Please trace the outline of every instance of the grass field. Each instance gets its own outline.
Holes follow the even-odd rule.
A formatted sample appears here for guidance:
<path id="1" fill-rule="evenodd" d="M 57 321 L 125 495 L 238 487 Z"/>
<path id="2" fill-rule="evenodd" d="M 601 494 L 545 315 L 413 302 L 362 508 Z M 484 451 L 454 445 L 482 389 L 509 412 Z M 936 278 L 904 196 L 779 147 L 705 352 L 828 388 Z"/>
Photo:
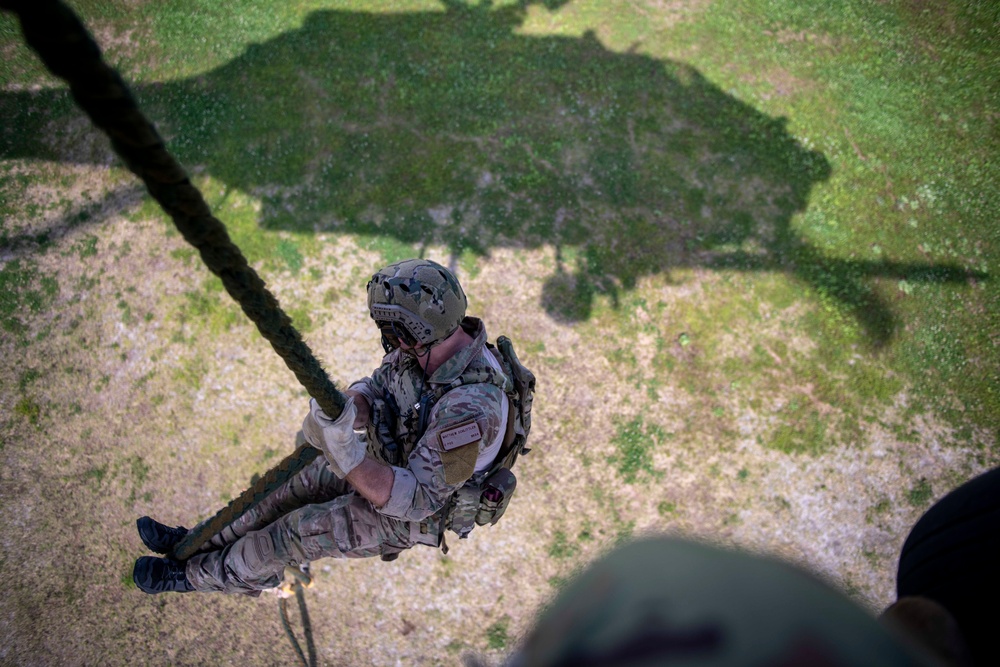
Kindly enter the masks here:
<path id="1" fill-rule="evenodd" d="M 992 2 L 751 0 L 476 2 L 471 1 L 71 2 L 239 245 L 340 384 L 371 372 L 381 357 L 363 298 L 368 275 L 384 262 L 421 254 L 454 267 L 492 336 L 507 333 L 539 379 L 531 455 L 518 463 L 518 497 L 501 523 L 442 553 L 415 549 L 393 563 L 321 561 L 310 604 L 322 665 L 455 664 L 470 650 L 498 662 L 530 626 L 536 612 L 575 570 L 629 536 L 668 532 L 778 555 L 819 574 L 874 614 L 893 599 L 896 556 L 910 526 L 933 501 L 968 478 L 1000 463 L 1000 165 L 999 8 Z M 189 526 L 212 513 L 290 451 L 308 401 L 303 391 L 53 77 L 24 46 L 14 17 L 0 13 L 0 534 L 0 572 L 8 585 L 0 629 L 0 662 L 7 664 L 294 664 L 271 597 L 143 596 L 131 583 L 131 563 L 144 552 L 133 523 L 142 514 Z"/>

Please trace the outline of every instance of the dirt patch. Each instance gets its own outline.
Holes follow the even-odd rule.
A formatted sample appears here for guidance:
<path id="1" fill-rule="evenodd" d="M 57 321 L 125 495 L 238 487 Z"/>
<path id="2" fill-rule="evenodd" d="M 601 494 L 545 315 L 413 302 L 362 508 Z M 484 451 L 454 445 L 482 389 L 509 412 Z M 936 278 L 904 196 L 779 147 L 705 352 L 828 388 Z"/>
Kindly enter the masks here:
<path id="1" fill-rule="evenodd" d="M 909 14 L 914 21 L 933 26 L 934 32 L 942 32 L 953 36 L 965 31 L 967 27 L 961 17 L 962 6 L 940 0 L 906 0 L 900 4 L 903 14 Z"/>
<path id="2" fill-rule="evenodd" d="M 996 461 L 996 433 L 961 435 L 934 413 L 911 406 L 905 382 L 845 418 L 852 396 L 822 392 L 843 380 L 821 354 L 832 342 L 805 325 L 819 305 L 784 272 L 691 268 L 682 221 L 669 219 L 655 273 L 592 275 L 579 272 L 579 247 L 509 241 L 482 257 L 431 246 L 414 251 L 456 268 L 470 298 L 470 313 L 484 317 L 491 335 L 508 334 L 539 381 L 530 454 L 517 463 L 518 494 L 500 525 L 449 541 L 451 552 L 415 548 L 396 561 L 318 562 L 309 600 L 321 661 L 339 664 L 454 664 L 469 650 L 498 661 L 533 623 L 535 613 L 578 569 L 632 535 L 670 533 L 778 555 L 823 577 L 874 612 L 892 600 L 896 557 L 909 528 L 934 499 Z M 291 450 L 308 401 L 297 382 L 177 235 L 144 208 L 131 180 L 109 164 L 107 147 L 80 119 L 48 146 L 61 159 L 86 161 L 89 167 L 7 160 L 7 173 L 27 182 L 11 196 L 10 243 L 0 250 L 0 271 L 18 264 L 30 294 L 13 328 L 0 336 L 0 469 L 0 574 L 8 584 L 0 627 L 0 661 L 16 664 L 287 664 L 295 659 L 282 634 L 273 597 L 144 596 L 131 585 L 131 564 L 144 553 L 133 523 L 142 514 L 186 526 L 210 515 Z M 372 371 L 382 353 L 365 305 L 364 284 L 389 251 L 377 238 L 338 234 L 276 232 L 253 228 L 256 240 L 298 247 L 295 263 L 272 258 L 255 265 L 340 386 Z M 745 253 L 763 252 L 775 237 L 782 186 L 757 181 L 747 168 L 721 183 L 688 182 L 758 214 L 754 238 L 731 241 Z M 265 184 L 224 201 L 253 220 L 262 208 L 254 196 L 300 200 L 306 186 Z M 823 447 L 774 446 L 776 429 L 806 429 L 813 413 L 825 427 Z M 789 96 L 808 89 L 808 84 L 780 70 L 750 80 Z M 572 299 L 588 279 L 593 292 L 576 317 L 558 318 L 560 298 Z M 135 57 L 138 36 L 112 33 L 97 37 L 124 58 Z M 686 20 L 708 3 L 658 3 L 666 22 Z M 585 214 L 659 219 L 661 214 L 606 205 Z M 776 31 L 777 41 L 828 45 L 821 36 Z M 642 243 L 613 237 L 609 265 Z M 877 357 L 858 352 L 856 361 L 884 380 Z M 570 146 L 563 156 L 570 173 L 586 162 Z M 627 134 L 637 160 L 646 148 L 638 131 Z M 716 216 L 710 196 L 693 215 Z M 427 214 L 444 221 L 453 209 L 443 204 Z M 709 167 L 719 158 L 707 150 L 696 155 Z M 688 128 L 678 120 L 664 131 L 682 134 Z"/>
<path id="3" fill-rule="evenodd" d="M 794 75 L 786 69 L 780 68 L 770 68 L 764 71 L 741 75 L 740 80 L 756 87 L 765 86 L 770 90 L 758 90 L 756 95 L 765 101 L 776 97 L 783 98 L 810 92 L 816 88 L 815 84 L 808 80 Z"/>
<path id="4" fill-rule="evenodd" d="M 711 4 L 711 0 L 648 0 L 646 3 L 636 3 L 637 10 L 658 26 L 670 28 L 693 19 L 697 14 L 703 11 Z"/>
<path id="5" fill-rule="evenodd" d="M 831 35 L 821 34 L 805 30 L 795 30 L 788 28 L 781 28 L 776 30 L 771 30 L 765 29 L 761 33 L 773 38 L 780 44 L 806 43 L 823 47 L 831 47 L 835 46 L 835 41 Z"/>
<path id="6" fill-rule="evenodd" d="M 506 649 L 494 647 L 501 627 L 508 648 L 531 626 L 535 612 L 575 570 L 630 535 L 669 532 L 780 555 L 824 576 L 874 611 L 891 600 L 894 559 L 908 528 L 923 508 L 911 503 L 918 480 L 926 480 L 934 497 L 946 491 L 954 477 L 976 473 L 972 452 L 949 445 L 949 433 L 923 414 L 920 443 L 901 443 L 889 427 L 867 428 L 863 442 L 831 448 L 819 456 L 788 454 L 763 447 L 754 437 L 774 419 L 767 400 L 757 407 L 720 379 L 708 379 L 709 400 L 684 387 L 685 372 L 659 373 L 662 317 L 699 301 L 728 298 L 724 278 L 700 271 L 635 286 L 646 302 L 612 308 L 600 297 L 592 320 L 572 325 L 548 317 L 542 304 L 543 287 L 557 265 L 555 249 L 502 249 L 471 263 L 459 263 L 441 248 L 428 248 L 428 257 L 456 266 L 470 296 L 470 312 L 484 317 L 491 335 L 508 334 L 540 380 L 531 453 L 518 464 L 518 496 L 500 525 L 452 542 L 450 554 L 417 548 L 394 563 L 322 561 L 314 566 L 318 581 L 309 598 L 321 656 L 351 664 L 443 664 L 470 650 L 498 659 Z M 72 235 L 54 239 L 51 251 L 32 257 L 41 273 L 58 278 L 59 294 L 48 311 L 28 319 L 27 347 L 4 338 L 4 356 L 18 361 L 3 368 L 3 560 L 0 569 L 12 586 L 13 619 L 0 626 L 7 657 L 17 663 L 37 655 L 54 664 L 77 661 L 128 665 L 139 651 L 150 660 L 187 664 L 243 659 L 261 665 L 286 654 L 272 599 L 235 600 L 213 595 L 147 599 L 128 582 L 132 560 L 143 552 L 133 526 L 143 513 L 186 526 L 212 513 L 290 450 L 307 402 L 293 377 L 255 332 L 209 284 L 206 271 L 164 224 L 111 215 L 90 227 L 95 251 L 81 254 Z M 381 353 L 365 308 L 363 283 L 382 258 L 349 237 L 318 234 L 299 271 L 260 268 L 286 308 L 306 308 L 312 323 L 306 338 L 341 386 L 376 367 Z M 773 348 L 802 314 L 795 305 L 711 343 L 692 329 L 688 347 L 671 338 L 677 364 L 721 364 L 759 345 Z M 623 479 L 619 433 L 632 422 L 657 443 L 631 483 Z M 814 353 L 816 341 L 802 339 L 773 352 L 774 373 L 808 396 L 809 383 L 788 375 L 793 362 Z M 95 190 L 92 172 L 81 171 L 61 196 Z M 55 641 L 32 630 L 40 624 L 75 628 Z M 48 201 L 57 195 L 40 185 L 29 190 L 32 201 Z M 632 349 L 635 362 L 612 362 L 622 346 Z M 40 409 L 24 415 L 11 408 L 28 400 Z M 73 503 L 50 491 L 53 487 L 72 490 Z M 50 456 L 31 456 L 42 439 Z"/>
<path id="7" fill-rule="evenodd" d="M 118 57 L 132 57 L 137 53 L 140 36 L 138 29 L 123 29 L 109 22 L 93 21 L 89 25 L 92 35 L 105 54 L 112 60 Z"/>

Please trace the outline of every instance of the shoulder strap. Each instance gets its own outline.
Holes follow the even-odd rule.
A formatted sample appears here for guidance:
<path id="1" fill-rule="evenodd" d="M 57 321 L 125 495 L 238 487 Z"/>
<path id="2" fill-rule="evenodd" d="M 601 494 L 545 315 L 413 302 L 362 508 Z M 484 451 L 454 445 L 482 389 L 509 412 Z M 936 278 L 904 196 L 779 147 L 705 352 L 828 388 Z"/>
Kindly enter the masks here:
<path id="1" fill-rule="evenodd" d="M 421 438 L 426 430 L 432 410 L 441 397 L 453 389 L 463 385 L 480 384 L 488 381 L 481 372 L 474 371 L 471 373 L 465 372 L 449 384 L 429 388 L 421 395 L 418 408 L 419 412 L 418 427 L 416 437 L 417 441 Z M 487 343 L 486 346 L 498 360 L 502 372 L 509 377 L 509 372 L 502 359 L 496 355 L 496 351 L 491 344 Z M 512 420 L 508 417 L 508 430 Z M 502 391 L 504 387 L 499 387 Z"/>
<path id="2" fill-rule="evenodd" d="M 505 372 L 512 380 L 513 388 L 505 393 L 510 407 L 503 444 L 489 471 L 489 475 L 503 468 L 511 468 L 519 455 L 524 454 L 530 451 L 526 446 L 531 424 L 531 409 L 535 386 L 535 375 L 521 363 L 514 350 L 512 342 L 505 336 L 499 336 L 496 347 L 487 345 L 491 352 L 501 365 Z"/>
<path id="3" fill-rule="evenodd" d="M 514 350 L 511 340 L 505 336 L 500 336 L 497 340 L 496 346 L 487 342 L 486 348 L 499 365 L 502 371 L 512 382 L 512 389 L 504 391 L 509 408 L 504 438 L 500 449 L 489 470 L 489 474 L 503 467 L 511 468 L 520 454 L 524 454 L 530 451 L 525 445 L 530 432 L 531 420 L 531 410 L 536 382 L 534 374 L 521 363 Z M 466 376 L 462 375 L 453 382 L 424 393 L 420 400 L 417 440 L 423 436 L 433 407 L 441 397 L 454 388 L 467 384 L 475 384 L 483 381 L 478 379 L 471 383 Z"/>

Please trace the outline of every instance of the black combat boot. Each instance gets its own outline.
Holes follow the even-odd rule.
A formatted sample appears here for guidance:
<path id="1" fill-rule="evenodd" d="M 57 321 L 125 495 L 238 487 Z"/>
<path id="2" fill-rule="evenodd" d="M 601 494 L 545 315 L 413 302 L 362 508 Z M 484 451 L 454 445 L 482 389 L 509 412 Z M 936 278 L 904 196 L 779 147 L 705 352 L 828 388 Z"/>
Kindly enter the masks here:
<path id="1" fill-rule="evenodd" d="M 133 572 L 133 581 L 139 589 L 148 594 L 155 594 L 163 592 L 190 592 L 195 590 L 186 576 L 186 568 L 185 563 L 167 558 L 145 556 L 137 559 Z"/>
<path id="2" fill-rule="evenodd" d="M 183 527 L 169 527 L 154 520 L 150 517 L 145 516 L 138 519 L 136 523 L 139 536 L 146 547 L 155 553 L 164 554 L 170 553 L 175 545 L 181 541 L 188 533 L 187 529 Z"/>

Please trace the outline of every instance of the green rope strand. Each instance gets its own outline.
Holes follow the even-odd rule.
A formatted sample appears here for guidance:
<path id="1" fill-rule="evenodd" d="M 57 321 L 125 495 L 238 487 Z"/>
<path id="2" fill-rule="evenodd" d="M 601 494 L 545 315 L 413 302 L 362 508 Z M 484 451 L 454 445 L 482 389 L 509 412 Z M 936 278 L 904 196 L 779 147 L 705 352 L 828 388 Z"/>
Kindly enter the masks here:
<path id="1" fill-rule="evenodd" d="M 111 140 L 113 148 L 171 218 L 187 242 L 197 248 L 205 264 L 214 273 L 303 386 L 329 416 L 336 418 L 343 408 L 346 398 L 339 392 L 274 297 L 231 240 L 223 224 L 214 215 L 182 167 L 168 151 L 153 124 L 145 118 L 124 81 L 116 71 L 103 62 L 99 48 L 74 12 L 59 0 L 0 0 L 0 8 L 17 12 L 26 41 L 53 74 L 66 81 L 76 102 Z M 185 540 L 185 548 L 175 555 L 185 558 L 259 500 L 266 491 L 290 478 L 316 457 L 316 450 L 308 447 L 297 450 L 263 478 L 260 483 L 229 504 L 198 532 Z"/>
<path id="2" fill-rule="evenodd" d="M 305 636 L 307 657 L 295 635 L 290 623 L 288 611 L 288 598 L 279 598 L 279 613 L 283 628 L 296 654 L 304 667 L 316 667 L 317 663 L 316 649 L 306 602 L 304 580 L 311 583 L 311 577 L 307 571 L 303 573 L 293 572 L 291 587 L 295 595 Z"/>
<path id="3" fill-rule="evenodd" d="M 255 506 L 292 477 L 311 463 L 320 454 L 318 450 L 307 444 L 303 444 L 264 475 L 252 486 L 222 509 L 199 529 L 190 533 L 174 546 L 170 557 L 179 560 L 186 560 L 196 554 L 203 545 L 250 509 Z"/>

